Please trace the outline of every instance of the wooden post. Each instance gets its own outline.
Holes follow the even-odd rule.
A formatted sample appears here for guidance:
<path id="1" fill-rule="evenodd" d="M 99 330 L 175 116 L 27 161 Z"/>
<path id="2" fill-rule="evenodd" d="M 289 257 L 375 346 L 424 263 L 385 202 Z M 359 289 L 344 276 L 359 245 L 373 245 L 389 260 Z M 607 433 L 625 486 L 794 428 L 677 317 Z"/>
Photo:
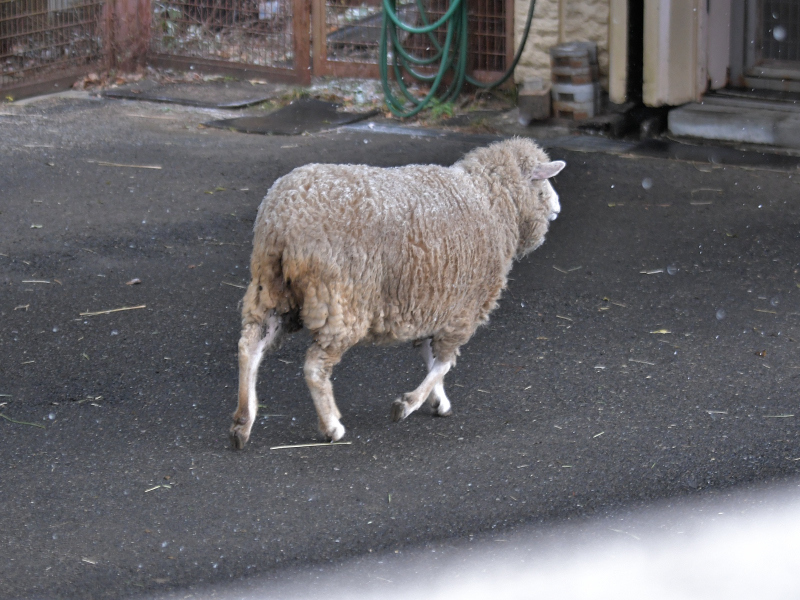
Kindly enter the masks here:
<path id="1" fill-rule="evenodd" d="M 112 67 L 125 71 L 133 70 L 144 64 L 149 47 L 152 13 L 150 0 L 113 0 L 110 18 L 111 22 L 109 29 L 110 63 Z"/>
<path id="2" fill-rule="evenodd" d="M 316 76 L 320 76 L 327 73 L 325 71 L 325 65 L 327 57 L 327 46 L 326 41 L 327 35 L 326 12 L 326 4 L 325 0 L 312 0 L 312 28 L 311 39 L 313 63 L 313 71 Z"/>
<path id="3" fill-rule="evenodd" d="M 294 57 L 293 65 L 300 85 L 309 85 L 311 81 L 310 15 L 311 9 L 311 0 L 292 0 L 293 45 Z"/>

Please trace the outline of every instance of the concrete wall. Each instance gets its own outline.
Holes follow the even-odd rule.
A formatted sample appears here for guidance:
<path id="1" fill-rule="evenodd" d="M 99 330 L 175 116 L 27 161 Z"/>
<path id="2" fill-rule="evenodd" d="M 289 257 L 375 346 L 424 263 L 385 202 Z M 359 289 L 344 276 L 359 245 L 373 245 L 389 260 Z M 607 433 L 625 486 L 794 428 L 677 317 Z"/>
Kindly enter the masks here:
<path id="1" fill-rule="evenodd" d="M 525 50 L 515 71 L 515 81 L 520 82 L 527 77 L 541 77 L 550 80 L 550 63 L 549 48 L 558 43 L 559 27 L 559 0 L 536 0 L 533 22 Z M 598 57 L 603 85 L 607 88 L 608 76 L 608 38 L 609 0 L 563 0 L 566 4 L 565 41 L 595 41 L 598 45 Z M 529 7 L 529 0 L 515 0 L 515 52 L 518 47 L 523 33 Z"/>

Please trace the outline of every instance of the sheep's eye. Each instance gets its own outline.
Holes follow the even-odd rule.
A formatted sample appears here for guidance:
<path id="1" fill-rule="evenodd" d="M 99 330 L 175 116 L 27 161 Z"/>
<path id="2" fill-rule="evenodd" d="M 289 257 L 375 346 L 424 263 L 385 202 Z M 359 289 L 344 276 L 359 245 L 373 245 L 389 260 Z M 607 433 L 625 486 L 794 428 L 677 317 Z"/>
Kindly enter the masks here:
<path id="1" fill-rule="evenodd" d="M 263 287 L 262 286 L 258 286 L 258 291 L 262 291 L 263 289 Z"/>

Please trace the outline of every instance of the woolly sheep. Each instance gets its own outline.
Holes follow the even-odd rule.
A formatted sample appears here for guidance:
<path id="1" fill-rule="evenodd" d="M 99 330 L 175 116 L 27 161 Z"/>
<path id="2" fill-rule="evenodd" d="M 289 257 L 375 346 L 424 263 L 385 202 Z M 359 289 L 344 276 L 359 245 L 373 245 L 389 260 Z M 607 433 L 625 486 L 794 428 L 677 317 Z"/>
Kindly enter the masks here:
<path id="1" fill-rule="evenodd" d="M 550 222 L 560 213 L 558 196 L 548 181 L 565 167 L 564 161 L 552 161 L 529 139 L 511 139 L 471 151 L 450 168 L 430 165 L 382 168 L 359 165 L 310 164 L 296 169 L 276 181 L 261 204 L 255 221 L 250 283 L 243 300 L 241 337 L 239 343 L 239 374 L 238 405 L 229 434 L 233 447 L 241 450 L 249 439 L 257 408 L 256 385 L 258 368 L 265 351 L 277 348 L 283 335 L 307 327 L 314 339 L 305 356 L 304 375 L 317 412 L 321 435 L 335 442 L 345 435 L 330 381 L 331 371 L 347 350 L 359 342 L 386 343 L 412 341 L 419 345 L 429 373 L 415 390 L 394 401 L 390 414 L 395 422 L 405 418 L 427 400 L 436 415 L 449 416 L 452 408 L 444 390 L 443 379 L 478 326 L 486 322 L 504 287 L 513 261 L 542 245 Z"/>

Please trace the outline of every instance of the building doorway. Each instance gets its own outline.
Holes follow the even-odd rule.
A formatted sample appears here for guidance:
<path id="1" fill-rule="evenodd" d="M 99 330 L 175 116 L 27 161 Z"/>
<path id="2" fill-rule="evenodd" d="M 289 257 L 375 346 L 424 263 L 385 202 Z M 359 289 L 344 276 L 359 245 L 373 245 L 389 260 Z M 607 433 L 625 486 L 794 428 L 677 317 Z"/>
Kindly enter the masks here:
<path id="1" fill-rule="evenodd" d="M 747 0 L 733 3 L 731 18 L 732 47 L 731 60 L 731 84 L 736 87 L 787 92 L 800 92 L 800 3 L 788 0 Z"/>

